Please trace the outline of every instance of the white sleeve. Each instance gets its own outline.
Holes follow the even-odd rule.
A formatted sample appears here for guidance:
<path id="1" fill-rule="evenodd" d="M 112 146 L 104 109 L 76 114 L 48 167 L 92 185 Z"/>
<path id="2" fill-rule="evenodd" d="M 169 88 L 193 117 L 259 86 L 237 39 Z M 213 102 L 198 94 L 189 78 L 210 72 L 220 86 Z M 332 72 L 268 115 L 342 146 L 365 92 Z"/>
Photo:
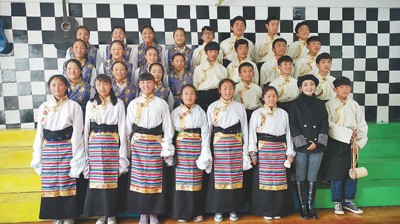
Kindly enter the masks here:
<path id="1" fill-rule="evenodd" d="M 72 109 L 73 117 L 74 121 L 73 122 L 73 131 L 71 140 L 72 148 L 72 158 L 70 162 L 71 169 L 70 170 L 69 176 L 72 178 L 79 178 L 80 173 L 82 172 L 85 167 L 87 161 L 86 156 L 85 150 L 84 150 L 83 127 L 83 113 L 81 108 L 78 103 L 74 103 L 70 109 Z"/>
<path id="2" fill-rule="evenodd" d="M 258 152 L 257 139 L 257 135 L 256 131 L 259 124 L 260 119 L 261 120 L 260 114 L 257 110 L 252 113 L 249 125 L 249 152 Z"/>
<path id="3" fill-rule="evenodd" d="M 288 113 L 286 111 L 284 114 L 286 125 L 286 144 L 287 146 L 286 155 L 291 155 L 295 156 L 296 154 L 295 150 L 294 152 L 293 144 L 290 132 L 290 128 L 289 121 Z"/>
<path id="4" fill-rule="evenodd" d="M 164 104 L 161 104 L 162 108 L 162 127 L 163 133 L 162 146 L 162 150 L 160 156 L 163 157 L 169 157 L 174 155 L 175 151 L 175 149 L 172 143 L 172 140 L 175 132 L 173 127 L 169 110 L 168 106 L 166 103 L 162 103 Z"/>
<path id="5" fill-rule="evenodd" d="M 105 62 L 101 63 L 100 67 L 97 69 L 99 75 L 100 74 L 105 74 L 104 71 L 105 73 L 104 68 L 104 63 Z"/>
<path id="6" fill-rule="evenodd" d="M 242 104 L 240 114 L 240 121 L 242 130 L 243 138 L 243 172 L 252 168 L 251 161 L 249 154 L 248 147 L 248 137 L 249 139 L 248 132 L 248 128 L 247 115 L 244 107 Z"/>
<path id="7" fill-rule="evenodd" d="M 127 173 L 128 171 L 129 164 L 128 155 L 127 141 L 126 137 L 125 116 L 125 108 L 124 103 L 119 98 L 116 107 L 117 105 L 118 111 L 118 133 L 120 142 L 119 155 L 119 174 Z"/>
<path id="8" fill-rule="evenodd" d="M 126 112 L 126 124 L 125 128 L 126 132 L 126 137 L 127 147 L 130 148 L 130 141 L 131 141 L 130 137 L 132 133 L 132 126 L 134 122 L 133 112 L 134 108 L 134 101 L 131 101 L 128 105 Z"/>
<path id="9" fill-rule="evenodd" d="M 256 85 L 260 85 L 259 78 L 260 77 L 259 72 L 257 66 L 257 64 L 253 65 L 254 67 L 254 82 Z"/>
<path id="10" fill-rule="evenodd" d="M 259 57 L 260 52 L 262 47 L 261 48 L 262 43 L 259 41 L 260 42 L 256 42 L 254 49 L 254 61 L 255 63 L 259 63 L 260 58 Z"/>
<path id="11" fill-rule="evenodd" d="M 34 140 L 33 147 L 32 159 L 31 163 L 31 167 L 33 167 L 35 171 L 38 175 L 41 175 L 41 162 L 42 154 L 41 156 L 42 150 L 44 137 L 43 134 L 43 127 L 41 122 L 43 115 L 43 104 L 39 107 L 38 114 L 38 118 L 36 135 Z"/>
<path id="12" fill-rule="evenodd" d="M 202 170 L 204 170 L 208 173 L 210 173 L 212 169 L 212 156 L 210 148 L 210 139 L 211 139 L 209 126 L 208 125 L 206 113 L 200 108 L 199 108 L 201 116 L 201 118 L 200 118 L 202 122 L 201 130 L 202 146 L 201 153 L 200 157 L 196 160 L 197 167 Z"/>
<path id="13" fill-rule="evenodd" d="M 95 86 L 95 80 L 97 77 L 97 70 L 98 69 L 94 68 L 93 67 L 91 75 L 91 79 L 90 84 L 93 89 Z"/>
<path id="14" fill-rule="evenodd" d="M 83 172 L 84 177 L 88 179 L 89 177 L 89 173 L 90 169 L 88 160 L 89 158 L 89 146 L 90 128 L 90 118 L 92 115 L 92 102 L 88 101 L 86 105 L 85 119 L 84 124 L 84 147 L 85 151 L 86 159 L 87 160 Z"/>
<path id="15" fill-rule="evenodd" d="M 71 47 L 69 47 L 66 52 L 65 61 L 69 60 L 70 59 L 71 59 L 70 55 L 71 51 Z"/>
<path id="16" fill-rule="evenodd" d="M 331 120 L 332 118 L 331 111 L 328 104 L 326 104 L 328 116 L 328 120 L 329 126 L 328 135 L 332 138 L 341 142 L 349 144 L 351 139 L 352 134 L 353 132 L 351 128 L 348 128 L 335 123 Z"/>

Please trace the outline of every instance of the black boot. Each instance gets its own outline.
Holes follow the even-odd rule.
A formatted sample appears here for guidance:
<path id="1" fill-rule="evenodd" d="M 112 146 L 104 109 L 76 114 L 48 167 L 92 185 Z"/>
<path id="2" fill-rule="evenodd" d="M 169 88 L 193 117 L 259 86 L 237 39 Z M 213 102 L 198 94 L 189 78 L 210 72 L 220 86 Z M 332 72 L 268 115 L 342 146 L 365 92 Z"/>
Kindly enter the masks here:
<path id="1" fill-rule="evenodd" d="M 300 204 L 300 214 L 302 218 L 307 219 L 309 218 L 309 216 L 307 208 L 306 191 L 305 186 L 305 182 L 303 181 L 297 181 L 297 191 Z"/>
<path id="2" fill-rule="evenodd" d="M 317 219 L 318 217 L 315 211 L 315 207 L 314 204 L 316 195 L 317 183 L 318 182 L 310 182 L 309 185 L 308 205 L 309 214 L 310 218 Z"/>

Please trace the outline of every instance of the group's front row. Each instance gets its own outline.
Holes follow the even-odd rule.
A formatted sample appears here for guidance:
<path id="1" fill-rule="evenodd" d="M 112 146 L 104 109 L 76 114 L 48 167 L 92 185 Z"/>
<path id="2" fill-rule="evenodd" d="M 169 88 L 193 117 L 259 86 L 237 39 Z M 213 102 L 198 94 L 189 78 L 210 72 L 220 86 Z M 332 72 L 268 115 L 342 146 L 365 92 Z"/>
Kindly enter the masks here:
<path id="1" fill-rule="evenodd" d="M 303 218 L 318 218 L 314 206 L 317 183 L 317 174 L 324 155 L 324 176 L 332 182 L 332 193 L 336 214 L 343 214 L 342 201 L 344 208 L 357 213 L 363 213 L 352 201 L 355 196 L 357 181 L 348 177 L 351 155 L 350 141 L 357 141 L 357 151 L 366 144 L 367 126 L 357 103 L 348 97 L 351 90 L 351 81 L 346 77 L 337 78 L 334 82 L 336 97 L 326 103 L 316 98 L 314 92 L 319 81 L 313 74 L 299 77 L 297 84 L 301 92 L 300 96 L 289 104 L 288 112 L 277 107 L 278 95 L 277 90 L 271 86 L 264 88 L 262 94 L 263 106 L 252 113 L 249 124 L 245 107 L 234 99 L 235 83 L 230 79 L 223 79 L 218 85 L 219 99 L 210 104 L 206 112 L 196 104 L 197 91 L 193 85 L 187 84 L 181 88 L 181 104 L 170 113 L 168 104 L 162 99 L 154 95 L 155 85 L 154 75 L 143 73 L 138 78 L 138 86 L 142 94 L 131 101 L 126 109 L 123 101 L 117 98 L 112 87 L 112 79 L 106 75 L 98 75 L 94 82 L 96 94 L 87 102 L 84 116 L 80 105 L 68 98 L 68 81 L 64 76 L 56 75 L 50 78 L 48 85 L 53 97 L 39 106 L 37 132 L 34 144 L 32 166 L 41 177 L 42 190 L 40 219 L 55 219 L 54 223 L 73 223 L 82 211 L 84 216 L 100 216 L 95 224 L 116 223 L 115 217 L 120 210 L 140 215 L 140 224 L 159 223 L 157 215 L 166 215 L 184 222 L 191 220 L 202 222 L 204 213 L 213 213 L 215 221 L 223 222 L 223 214 L 228 212 L 230 221 L 238 220 L 237 211 L 242 210 L 246 201 L 250 201 L 250 211 L 267 219 L 278 219 L 292 211 L 293 206 L 287 170 L 294 163 L 297 188 Z M 81 174 L 88 182 L 87 186 L 78 181 Z"/>

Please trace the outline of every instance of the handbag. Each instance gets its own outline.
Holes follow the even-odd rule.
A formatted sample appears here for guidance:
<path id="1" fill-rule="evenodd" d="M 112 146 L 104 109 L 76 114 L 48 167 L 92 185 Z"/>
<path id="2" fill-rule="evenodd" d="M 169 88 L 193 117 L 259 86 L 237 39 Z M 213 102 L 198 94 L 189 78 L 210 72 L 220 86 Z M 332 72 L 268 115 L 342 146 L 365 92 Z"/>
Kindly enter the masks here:
<path id="1" fill-rule="evenodd" d="M 353 138 L 351 147 L 352 153 L 351 167 L 349 170 L 349 176 L 354 180 L 359 178 L 366 177 L 368 174 L 366 167 L 356 167 L 358 163 L 358 150 L 355 149 L 359 146 L 357 146 L 356 139 L 354 139 Z"/>

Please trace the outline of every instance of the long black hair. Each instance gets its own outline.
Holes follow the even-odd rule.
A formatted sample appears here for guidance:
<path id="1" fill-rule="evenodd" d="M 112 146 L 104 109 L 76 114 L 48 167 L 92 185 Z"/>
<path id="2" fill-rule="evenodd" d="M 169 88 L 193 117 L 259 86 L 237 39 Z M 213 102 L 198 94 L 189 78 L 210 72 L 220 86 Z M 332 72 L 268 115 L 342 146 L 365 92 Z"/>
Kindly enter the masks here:
<path id="1" fill-rule="evenodd" d="M 108 83 L 111 85 L 110 94 L 110 100 L 112 104 L 112 105 L 116 105 L 118 100 L 118 99 L 116 96 L 112 87 L 112 83 L 111 79 L 108 75 L 102 74 L 101 74 L 96 77 L 95 82 L 96 84 L 96 81 Z M 96 92 L 93 98 L 89 100 L 92 102 L 95 100 L 96 100 L 97 104 L 101 104 L 102 102 L 101 98 L 95 87 L 95 90 Z"/>

